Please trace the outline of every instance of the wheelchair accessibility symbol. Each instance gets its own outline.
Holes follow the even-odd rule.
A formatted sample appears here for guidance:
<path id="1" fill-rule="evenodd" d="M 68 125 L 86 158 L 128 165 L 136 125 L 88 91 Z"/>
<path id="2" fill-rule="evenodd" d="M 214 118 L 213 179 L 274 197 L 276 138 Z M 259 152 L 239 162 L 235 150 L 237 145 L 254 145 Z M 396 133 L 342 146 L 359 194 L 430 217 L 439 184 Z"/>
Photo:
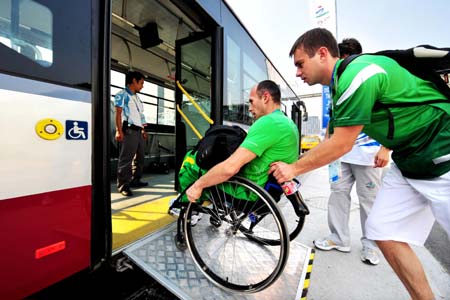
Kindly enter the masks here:
<path id="1" fill-rule="evenodd" d="M 88 124 L 86 121 L 66 120 L 66 127 L 65 125 L 66 131 L 66 139 L 71 140 L 87 140 L 88 136 Z"/>

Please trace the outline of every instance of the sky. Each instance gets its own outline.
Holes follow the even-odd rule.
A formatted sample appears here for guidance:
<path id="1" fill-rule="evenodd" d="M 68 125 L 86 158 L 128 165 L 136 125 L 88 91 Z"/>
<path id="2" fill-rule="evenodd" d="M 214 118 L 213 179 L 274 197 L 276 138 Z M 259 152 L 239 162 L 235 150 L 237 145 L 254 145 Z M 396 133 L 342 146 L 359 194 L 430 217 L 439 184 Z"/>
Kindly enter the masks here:
<path id="1" fill-rule="evenodd" d="M 336 14 L 337 38 L 339 42 L 344 38 L 352 37 L 358 39 L 362 45 L 365 53 L 388 49 L 399 49 L 408 48 L 422 44 L 428 44 L 438 47 L 450 47 L 450 1 L 446 0 L 336 0 Z M 334 0 L 226 0 L 241 21 L 255 39 L 264 52 L 282 75 L 286 79 L 297 94 L 301 95 L 320 92 L 322 87 L 318 86 L 311 88 L 295 77 L 295 69 L 292 58 L 288 55 L 291 47 L 297 38 L 304 32 L 317 26 L 314 21 L 313 7 L 312 2 L 329 1 Z"/>

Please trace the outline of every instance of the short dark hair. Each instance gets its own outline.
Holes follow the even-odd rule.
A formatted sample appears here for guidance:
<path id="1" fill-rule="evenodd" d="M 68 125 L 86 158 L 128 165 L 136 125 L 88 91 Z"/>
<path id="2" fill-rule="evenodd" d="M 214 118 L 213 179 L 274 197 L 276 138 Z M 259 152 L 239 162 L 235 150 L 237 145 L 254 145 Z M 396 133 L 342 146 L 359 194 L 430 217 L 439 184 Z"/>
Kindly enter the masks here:
<path id="1" fill-rule="evenodd" d="M 314 56 L 317 51 L 320 47 L 326 47 L 330 53 L 334 57 L 338 57 L 338 49 L 337 42 L 331 32 L 326 29 L 322 28 L 315 28 L 306 32 L 298 38 L 292 47 L 288 56 L 292 57 L 297 49 L 303 48 L 308 55 L 310 57 Z"/>
<path id="2" fill-rule="evenodd" d="M 265 80 L 260 82 L 259 82 L 256 88 L 256 92 L 259 97 L 263 97 L 262 96 L 264 92 L 268 92 L 271 96 L 274 102 L 277 103 L 281 103 L 281 94 L 279 86 L 274 82 L 270 80 Z"/>
<path id="3" fill-rule="evenodd" d="M 129 71 L 126 75 L 126 85 L 132 84 L 133 83 L 133 79 L 137 80 L 135 81 L 140 81 L 142 79 L 146 77 L 140 72 L 136 71 Z"/>
<path id="4" fill-rule="evenodd" d="M 339 52 L 340 57 L 347 55 L 359 54 L 362 53 L 362 47 L 358 40 L 354 38 L 347 38 L 342 40 L 342 42 L 338 44 Z"/>

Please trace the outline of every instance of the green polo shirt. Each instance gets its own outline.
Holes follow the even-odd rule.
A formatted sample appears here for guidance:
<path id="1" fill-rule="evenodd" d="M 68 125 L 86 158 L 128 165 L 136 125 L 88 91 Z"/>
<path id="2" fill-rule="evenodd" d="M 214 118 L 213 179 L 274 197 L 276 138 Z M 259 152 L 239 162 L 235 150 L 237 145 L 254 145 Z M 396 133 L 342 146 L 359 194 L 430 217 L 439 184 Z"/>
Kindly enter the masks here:
<path id="1" fill-rule="evenodd" d="M 298 129 L 294 122 L 288 118 L 278 109 L 267 115 L 260 117 L 250 128 L 247 136 L 240 146 L 254 153 L 257 157 L 249 163 L 240 171 L 240 175 L 253 181 L 262 187 L 268 180 L 268 171 L 272 162 L 281 161 L 288 163 L 292 163 L 298 159 L 299 149 L 299 134 Z"/>
<path id="2" fill-rule="evenodd" d="M 251 126 L 245 139 L 240 146 L 254 153 L 257 157 L 255 158 L 241 169 L 238 175 L 248 179 L 263 187 L 268 180 L 268 171 L 272 162 L 281 161 L 288 163 L 293 163 L 298 159 L 299 149 L 299 134 L 298 129 L 294 122 L 288 118 L 278 109 L 267 115 L 261 117 Z M 257 195 L 253 193 L 248 189 L 236 188 L 233 186 L 223 185 L 223 190 L 228 193 L 239 199 L 254 201 L 258 199 Z"/>
<path id="3" fill-rule="evenodd" d="M 421 79 L 413 75 L 389 58 L 377 55 L 362 55 L 349 64 L 339 79 L 333 83 L 333 97 L 331 127 L 337 127 L 357 125 L 364 125 L 363 132 L 387 147 L 393 150 L 392 157 L 404 176 L 412 178 L 433 178 L 450 171 L 450 102 L 435 88 L 433 83 Z M 401 103 L 421 102 L 443 98 L 443 103 L 400 107 L 388 107 Z M 394 128 L 393 139 L 388 138 L 388 119 L 389 111 L 392 115 Z M 338 61 L 335 70 L 336 71 L 342 61 Z M 335 72 L 333 78 L 337 78 Z"/>

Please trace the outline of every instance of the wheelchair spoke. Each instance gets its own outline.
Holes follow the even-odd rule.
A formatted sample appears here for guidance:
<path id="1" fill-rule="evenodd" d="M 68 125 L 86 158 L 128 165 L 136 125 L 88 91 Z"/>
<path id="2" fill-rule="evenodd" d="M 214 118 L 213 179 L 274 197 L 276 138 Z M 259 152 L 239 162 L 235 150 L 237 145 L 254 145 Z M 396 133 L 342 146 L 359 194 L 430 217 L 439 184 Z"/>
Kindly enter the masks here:
<path id="1" fill-rule="evenodd" d="M 204 207 L 200 210 L 210 218 L 203 217 L 195 225 L 191 225 L 190 219 L 195 210 L 194 205 L 189 204 L 185 219 L 187 245 L 195 263 L 208 279 L 223 288 L 232 291 L 256 292 L 265 288 L 274 282 L 285 266 L 289 249 L 289 238 L 285 229 L 284 220 L 272 198 L 261 188 L 247 180 L 234 177 L 225 183 L 205 189 L 208 194 L 211 205 Z M 269 230 L 260 225 L 261 221 L 271 219 L 275 225 L 273 229 Z M 235 195 L 250 195 L 255 194 L 259 198 L 249 201 L 235 197 Z M 269 236 L 278 241 L 278 245 L 268 247 L 264 245 L 271 245 L 267 241 Z"/>

